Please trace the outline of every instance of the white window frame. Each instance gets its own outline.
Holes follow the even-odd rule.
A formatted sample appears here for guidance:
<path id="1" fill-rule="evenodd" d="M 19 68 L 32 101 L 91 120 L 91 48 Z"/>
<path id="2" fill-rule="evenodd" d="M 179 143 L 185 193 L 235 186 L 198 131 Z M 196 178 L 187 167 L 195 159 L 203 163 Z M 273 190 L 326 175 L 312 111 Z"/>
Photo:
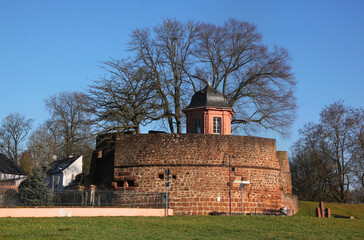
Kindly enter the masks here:
<path id="1" fill-rule="evenodd" d="M 213 117 L 213 133 L 216 134 L 221 134 L 221 117 Z"/>

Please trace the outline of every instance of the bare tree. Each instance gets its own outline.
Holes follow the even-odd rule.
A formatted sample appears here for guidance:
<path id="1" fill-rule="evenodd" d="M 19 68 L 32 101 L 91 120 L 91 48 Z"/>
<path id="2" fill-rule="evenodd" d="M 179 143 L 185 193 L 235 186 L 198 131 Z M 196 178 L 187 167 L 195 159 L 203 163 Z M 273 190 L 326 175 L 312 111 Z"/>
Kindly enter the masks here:
<path id="1" fill-rule="evenodd" d="M 276 47 L 271 51 L 261 43 L 261 36 L 257 31 L 255 26 L 248 23 L 232 19 L 228 20 L 222 27 L 210 24 L 199 24 L 192 22 L 183 23 L 175 20 L 166 19 L 161 24 L 153 28 L 137 29 L 131 34 L 131 39 L 129 43 L 130 49 L 135 55 L 137 60 L 142 64 L 152 73 L 152 79 L 164 109 L 161 116 L 166 118 L 171 132 L 181 133 L 181 109 L 187 105 L 186 92 L 197 91 L 201 84 L 206 84 L 211 78 L 211 85 L 222 92 L 227 100 L 229 105 L 233 107 L 236 113 L 232 122 L 247 131 L 263 127 L 284 134 L 294 120 L 296 107 L 293 91 L 295 82 L 289 63 L 289 55 L 287 49 Z"/>
<path id="2" fill-rule="evenodd" d="M 33 120 L 25 118 L 27 117 L 18 113 L 12 113 L 6 117 L 3 121 L 0 128 L 0 150 L 5 154 L 18 165 L 20 164 L 19 159 L 19 155 L 21 151 L 22 143 L 25 139 L 31 129 Z"/>
<path id="3" fill-rule="evenodd" d="M 350 146 L 352 154 L 351 156 L 352 158 L 352 164 L 351 168 L 353 173 L 356 178 L 356 182 L 358 183 L 362 190 L 364 190 L 364 109 L 350 109 L 351 113 L 353 117 L 353 119 L 355 119 L 352 130 L 353 137 L 351 139 Z"/>
<path id="4" fill-rule="evenodd" d="M 326 148 L 322 150 L 325 155 L 332 160 L 335 165 L 335 175 L 336 179 L 335 183 L 332 187 L 333 195 L 338 202 L 346 202 L 348 198 L 349 188 L 351 184 L 350 173 L 350 166 L 352 163 L 352 152 L 349 146 L 354 137 L 352 129 L 353 130 L 356 120 L 352 114 L 351 107 L 345 106 L 342 101 L 338 101 L 324 108 L 320 115 L 320 123 L 323 129 L 324 142 L 326 146 Z"/>
<path id="5" fill-rule="evenodd" d="M 310 172 L 306 176 L 305 181 L 311 182 L 314 173 L 321 177 L 325 176 L 322 181 L 330 188 L 329 194 L 332 198 L 339 202 L 346 202 L 349 198 L 349 191 L 355 181 L 354 174 L 359 180 L 363 175 L 363 168 L 361 168 L 363 163 L 362 144 L 363 118 L 361 117 L 363 110 L 344 105 L 342 101 L 337 101 L 323 109 L 320 114 L 320 124 L 313 124 L 310 131 L 306 129 L 300 132 L 301 138 L 294 146 L 294 152 L 292 160 L 292 166 L 298 165 L 302 159 L 296 156 L 304 155 L 312 157 L 313 152 L 316 160 L 321 165 L 306 169 Z M 303 183 L 297 182 L 294 179 L 299 169 L 292 168 L 292 179 L 298 189 L 302 192 Z M 314 178 L 313 184 L 320 184 L 321 182 Z"/>
<path id="6" fill-rule="evenodd" d="M 257 31 L 255 26 L 246 22 L 242 22 L 234 19 L 231 19 L 225 22 L 223 26 L 218 26 L 210 24 L 199 24 L 198 44 L 195 45 L 195 54 L 198 59 L 197 70 L 193 76 L 201 81 L 211 78 L 211 85 L 216 89 L 220 89 L 230 106 L 234 107 L 235 113 L 231 124 L 240 124 L 241 128 L 247 131 L 257 129 L 257 127 L 263 127 L 284 134 L 291 125 L 295 117 L 296 106 L 293 91 L 296 82 L 295 81 L 289 63 L 290 58 L 287 50 L 276 46 L 270 51 L 267 46 L 263 45 L 261 41 L 261 36 Z"/>
<path id="7" fill-rule="evenodd" d="M 121 132 L 133 130 L 138 134 L 140 133 L 140 125 L 144 125 L 157 118 L 160 107 L 159 100 L 156 96 L 156 91 L 149 72 L 143 66 L 139 66 L 132 62 L 127 60 L 115 60 L 113 59 L 104 63 L 103 67 L 109 75 L 94 82 L 89 89 L 89 111 L 95 116 L 94 123 L 98 125 L 97 132 Z"/>
<path id="8" fill-rule="evenodd" d="M 183 23 L 176 20 L 166 19 L 163 23 L 151 29 L 147 28 L 143 29 L 136 29 L 131 35 L 131 39 L 129 43 L 130 50 L 136 54 L 136 58 L 143 66 L 147 67 L 152 76 L 153 83 L 163 107 L 162 117 L 167 119 L 168 125 L 171 133 L 182 133 L 182 124 L 181 120 L 182 116 L 183 100 L 185 93 L 184 89 L 190 89 L 190 84 L 194 85 L 191 75 L 188 73 L 193 65 L 192 45 L 196 42 L 197 30 L 196 25 L 192 22 Z"/>
<path id="9" fill-rule="evenodd" d="M 318 124 L 308 123 L 299 131 L 301 138 L 292 146 L 292 155 L 290 158 L 290 167 L 291 171 L 293 192 L 300 200 L 313 201 L 324 201 L 333 200 L 331 186 L 334 181 L 334 167 L 330 159 L 327 158 L 322 152 L 322 132 L 320 127 Z"/>
<path id="10" fill-rule="evenodd" d="M 58 134 L 54 135 L 55 134 L 50 127 L 54 127 L 52 126 L 47 127 L 47 123 L 39 126 L 36 130 L 33 131 L 28 140 L 27 145 L 28 151 L 32 157 L 33 161 L 32 163 L 32 167 L 44 167 L 53 161 L 54 156 L 60 156 L 59 151 L 61 147 L 61 142 L 57 139 Z"/>
<path id="11" fill-rule="evenodd" d="M 69 155 L 80 154 L 85 156 L 85 161 L 90 161 L 93 148 L 93 143 L 91 127 L 91 116 L 86 110 L 89 104 L 87 96 L 85 94 L 78 92 L 62 92 L 52 96 L 45 100 L 46 106 L 52 117 L 47 122 L 47 127 L 52 137 L 57 143 L 58 150 L 59 157 L 68 157 Z M 84 161 L 84 165 L 87 165 Z"/>

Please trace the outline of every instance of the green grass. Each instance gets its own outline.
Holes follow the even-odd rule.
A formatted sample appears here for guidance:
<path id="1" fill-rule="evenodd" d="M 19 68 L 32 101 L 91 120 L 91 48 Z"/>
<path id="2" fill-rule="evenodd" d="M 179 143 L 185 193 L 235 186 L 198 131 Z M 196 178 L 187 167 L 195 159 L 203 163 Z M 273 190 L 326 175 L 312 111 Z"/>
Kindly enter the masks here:
<path id="1" fill-rule="evenodd" d="M 354 216 L 358 219 L 329 218 L 318 218 L 314 217 L 317 202 L 309 202 L 299 201 L 299 212 L 293 217 L 255 216 L 194 216 L 154 217 L 109 217 L 71 218 L 0 218 L 0 239 L 125 239 L 307 239 L 364 239 L 364 205 L 341 204 L 335 203 L 325 203 L 325 207 L 330 207 L 332 215 Z M 311 213 L 309 218 L 309 208 Z"/>
<path id="2" fill-rule="evenodd" d="M 360 219 L 364 219 L 364 205 L 362 204 L 352 204 L 336 203 L 332 203 L 324 202 L 325 209 L 326 208 L 330 208 L 332 216 L 338 215 L 345 216 L 353 216 Z M 319 202 L 318 202 L 299 201 L 299 209 L 296 215 L 297 216 L 308 216 L 315 217 L 316 209 L 319 206 Z"/>
<path id="3" fill-rule="evenodd" d="M 173 217 L 103 217 L 81 218 L 6 218 L 0 219 L 0 239 L 363 239 L 364 233 L 364 219 L 323 219 L 304 217 L 284 217 L 262 216 L 197 216 L 193 217 L 189 216 L 175 216 Z"/>

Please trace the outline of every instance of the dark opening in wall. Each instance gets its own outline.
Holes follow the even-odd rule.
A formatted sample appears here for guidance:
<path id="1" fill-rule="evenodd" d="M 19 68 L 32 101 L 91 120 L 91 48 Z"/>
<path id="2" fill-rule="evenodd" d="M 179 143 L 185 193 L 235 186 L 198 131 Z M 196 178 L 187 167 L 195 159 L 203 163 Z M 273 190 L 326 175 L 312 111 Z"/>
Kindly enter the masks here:
<path id="1" fill-rule="evenodd" d="M 123 187 L 124 185 L 124 181 L 117 181 L 116 184 L 117 182 L 117 187 Z"/>
<path id="2" fill-rule="evenodd" d="M 133 180 L 128 180 L 127 182 L 129 186 L 130 187 L 134 187 L 135 185 L 135 181 Z"/>
<path id="3" fill-rule="evenodd" d="M 235 172 L 235 167 L 232 167 L 232 171 Z"/>
<path id="4" fill-rule="evenodd" d="M 164 174 L 159 174 L 159 179 L 164 179 Z"/>
<path id="5" fill-rule="evenodd" d="M 177 178 L 176 175 L 172 175 L 172 178 L 175 179 Z"/>

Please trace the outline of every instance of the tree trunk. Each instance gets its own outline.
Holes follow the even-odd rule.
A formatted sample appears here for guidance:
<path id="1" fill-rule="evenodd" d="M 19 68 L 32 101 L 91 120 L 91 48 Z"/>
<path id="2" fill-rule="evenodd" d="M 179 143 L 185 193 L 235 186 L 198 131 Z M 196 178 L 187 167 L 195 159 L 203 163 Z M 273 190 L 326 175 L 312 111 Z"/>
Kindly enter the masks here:
<path id="1" fill-rule="evenodd" d="M 180 92 L 180 88 L 176 87 L 175 90 L 175 116 L 177 131 L 178 134 L 180 134 L 182 133 L 181 120 L 181 113 Z"/>

